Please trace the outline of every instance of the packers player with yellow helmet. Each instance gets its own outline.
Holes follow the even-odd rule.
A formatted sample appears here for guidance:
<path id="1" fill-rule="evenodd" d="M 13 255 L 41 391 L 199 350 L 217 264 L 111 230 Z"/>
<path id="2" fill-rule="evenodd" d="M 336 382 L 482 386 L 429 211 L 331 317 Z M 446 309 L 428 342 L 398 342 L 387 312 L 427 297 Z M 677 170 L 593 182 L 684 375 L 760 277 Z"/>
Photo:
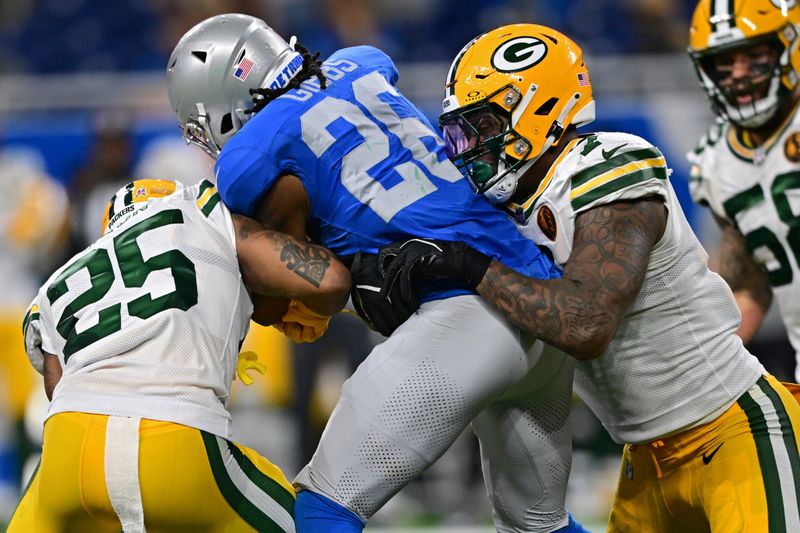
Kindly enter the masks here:
<path id="1" fill-rule="evenodd" d="M 800 116 L 797 112 L 800 93 L 800 7 L 795 0 L 738 0 L 727 2 L 701 0 L 695 9 L 689 36 L 689 51 L 701 81 L 719 118 L 687 158 L 692 163 L 690 190 L 695 201 L 708 207 L 722 229 L 719 264 L 719 272 L 733 290 L 742 315 L 739 334 L 746 343 L 755 336 L 775 297 L 790 341 L 800 359 L 800 244 L 797 232 L 800 225 L 800 212 L 793 200 L 800 191 Z M 800 379 L 800 364 L 795 365 L 795 380 Z"/>
<path id="2" fill-rule="evenodd" d="M 495 260 L 488 265 L 480 253 L 462 243 L 417 239 L 383 247 L 378 263 L 385 266 L 385 290 L 392 287 L 394 299 L 414 292 L 414 280 L 449 279 L 468 284 L 519 327 L 576 358 L 575 388 L 617 442 L 626 443 L 619 480 L 609 522 L 609 531 L 800 531 L 796 480 L 800 480 L 798 445 L 800 407 L 789 391 L 764 369 L 735 334 L 740 319 L 733 296 L 722 278 L 708 269 L 705 252 L 689 226 L 668 178 L 670 172 L 663 154 L 645 139 L 625 133 L 603 132 L 579 135 L 576 128 L 595 118 L 591 82 L 580 48 L 566 35 L 545 26 L 522 24 L 501 27 L 473 39 L 457 56 L 449 72 L 441 122 L 449 155 L 477 190 L 515 219 L 521 232 L 549 252 L 563 272 L 562 279 L 540 280 L 522 276 Z"/>
<path id="3" fill-rule="evenodd" d="M 57 270 L 41 288 L 23 322 L 27 356 L 43 377 L 50 404 L 44 431 L 42 461 L 11 519 L 8 532 L 90 531 L 94 532 L 193 531 L 295 531 L 293 512 L 295 491 L 280 469 L 253 450 L 232 441 L 228 399 L 235 374 L 247 383 L 246 369 L 263 370 L 249 353 L 238 354 L 251 319 L 266 323 L 294 314 L 329 316 L 343 307 L 350 289 L 350 272 L 326 249 L 265 228 L 256 221 L 227 211 L 214 184 L 206 180 L 187 188 L 169 180 L 135 180 L 117 192 L 107 206 L 100 238 Z M 263 309 L 292 297 L 294 305 Z"/>

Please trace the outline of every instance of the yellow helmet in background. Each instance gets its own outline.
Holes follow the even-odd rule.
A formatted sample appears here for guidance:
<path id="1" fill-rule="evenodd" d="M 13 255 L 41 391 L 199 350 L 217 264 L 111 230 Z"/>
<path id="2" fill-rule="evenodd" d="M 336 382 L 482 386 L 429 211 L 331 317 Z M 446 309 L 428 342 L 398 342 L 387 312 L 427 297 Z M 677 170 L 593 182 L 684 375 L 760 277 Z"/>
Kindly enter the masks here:
<path id="1" fill-rule="evenodd" d="M 127 184 L 118 190 L 111 198 L 107 204 L 104 214 L 101 233 L 104 235 L 108 230 L 118 227 L 135 213 L 147 207 L 147 200 L 169 196 L 177 190 L 178 184 L 172 181 L 157 179 L 140 179 Z"/>
<path id="2" fill-rule="evenodd" d="M 516 24 L 501 27 L 475 38 L 462 49 L 451 65 L 446 82 L 446 93 L 440 118 L 448 156 L 469 179 L 477 191 L 496 203 L 504 203 L 513 195 L 519 178 L 547 149 L 556 144 L 569 125 L 580 126 L 595 120 L 595 112 L 591 83 L 580 48 L 564 34 L 544 26 L 532 24 Z"/>
<path id="3" fill-rule="evenodd" d="M 690 29 L 689 52 L 701 81 L 717 114 L 744 127 L 759 127 L 772 118 L 783 99 L 789 97 L 800 81 L 800 52 L 798 48 L 798 25 L 800 21 L 800 8 L 796 0 L 700 0 L 695 9 Z M 719 54 L 762 44 L 768 44 L 775 47 L 778 61 L 773 65 L 759 67 L 770 70 L 764 96 L 746 104 L 737 104 L 735 96 L 730 90 L 721 85 L 715 66 L 715 59 Z M 757 88 L 753 86 L 750 90 L 755 92 Z"/>

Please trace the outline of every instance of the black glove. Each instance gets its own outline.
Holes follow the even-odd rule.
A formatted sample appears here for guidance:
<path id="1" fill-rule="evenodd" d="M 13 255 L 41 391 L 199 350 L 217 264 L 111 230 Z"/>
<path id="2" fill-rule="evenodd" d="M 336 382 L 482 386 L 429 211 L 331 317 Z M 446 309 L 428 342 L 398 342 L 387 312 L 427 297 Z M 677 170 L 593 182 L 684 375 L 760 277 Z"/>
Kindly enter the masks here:
<path id="1" fill-rule="evenodd" d="M 359 316 L 366 322 L 369 327 L 385 336 L 389 336 L 417 310 L 418 302 L 415 295 L 411 298 L 395 298 L 393 292 L 387 290 L 386 296 L 381 295 L 382 276 L 378 266 L 378 255 L 361 253 L 355 255 L 350 270 L 353 279 L 351 293 L 352 302 Z"/>
<path id="2" fill-rule="evenodd" d="M 404 305 L 417 299 L 412 286 L 415 281 L 430 280 L 447 280 L 459 282 L 469 289 L 475 289 L 485 274 L 491 262 L 492 258 L 472 248 L 466 243 L 417 238 L 388 245 L 380 250 L 378 260 L 383 280 L 381 295 L 392 295 L 394 304 Z"/>

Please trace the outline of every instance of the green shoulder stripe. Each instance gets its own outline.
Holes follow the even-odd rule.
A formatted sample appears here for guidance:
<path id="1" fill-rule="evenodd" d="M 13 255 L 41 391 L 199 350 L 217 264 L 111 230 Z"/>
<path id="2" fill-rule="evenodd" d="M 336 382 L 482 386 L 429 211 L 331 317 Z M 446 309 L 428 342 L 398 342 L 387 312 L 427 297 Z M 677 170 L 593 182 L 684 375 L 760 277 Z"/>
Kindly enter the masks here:
<path id="1" fill-rule="evenodd" d="M 197 197 L 198 200 L 202 197 L 206 190 L 214 186 L 211 182 L 207 180 L 203 180 L 200 185 L 199 187 L 199 191 Z"/>
<path id="2" fill-rule="evenodd" d="M 214 193 L 207 201 L 201 210 L 206 217 L 208 217 L 216 206 L 220 201 L 220 197 L 219 193 Z"/>
<path id="3" fill-rule="evenodd" d="M 38 311 L 38 306 L 34 306 L 28 310 L 24 317 L 22 325 L 22 329 L 23 337 L 25 336 L 27 330 L 30 323 L 34 321 L 39 319 L 40 315 Z"/>
<path id="4" fill-rule="evenodd" d="M 654 147 L 650 148 L 646 148 L 623 153 L 610 158 L 603 162 L 592 166 L 581 171 L 572 176 L 571 180 L 573 189 L 578 187 L 599 175 L 632 162 L 656 158 L 663 157 L 659 150 Z"/>
<path id="5" fill-rule="evenodd" d="M 633 172 L 624 175 L 592 189 L 570 201 L 573 210 L 577 210 L 593 202 L 599 198 L 628 187 L 632 185 L 652 179 L 666 180 L 668 176 L 667 168 L 659 166 L 646 168 Z"/>

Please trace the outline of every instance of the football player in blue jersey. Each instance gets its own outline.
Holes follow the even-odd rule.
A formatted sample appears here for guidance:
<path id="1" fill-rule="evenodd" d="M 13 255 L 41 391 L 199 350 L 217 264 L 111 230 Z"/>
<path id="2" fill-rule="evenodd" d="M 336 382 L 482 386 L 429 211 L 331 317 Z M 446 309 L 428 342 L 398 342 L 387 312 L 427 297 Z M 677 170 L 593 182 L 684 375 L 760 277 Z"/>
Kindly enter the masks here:
<path id="1" fill-rule="evenodd" d="M 568 424 L 573 366 L 563 353 L 534 339 L 521 337 L 519 331 L 473 293 L 449 282 L 436 282 L 421 288 L 419 310 L 401 309 L 394 315 L 378 295 L 377 249 L 411 234 L 467 243 L 523 274 L 541 278 L 559 277 L 559 272 L 531 241 L 521 235 L 512 221 L 476 194 L 446 157 L 440 137 L 421 112 L 394 87 L 399 74 L 391 60 L 378 49 L 366 46 L 341 49 L 322 63 L 292 39 L 287 43 L 261 20 L 243 15 L 221 15 L 204 21 L 184 35 L 169 58 L 167 76 L 170 99 L 188 141 L 197 144 L 216 159 L 215 176 L 223 200 L 234 212 L 254 216 L 267 225 L 327 246 L 350 265 L 355 278 L 352 300 L 363 319 L 389 339 L 377 346 L 346 383 L 314 457 L 294 480 L 299 492 L 295 510 L 298 531 L 360 532 L 368 518 L 399 490 L 432 464 L 470 423 L 480 441 L 484 473 L 498 531 L 583 531 L 565 511 L 564 500 L 571 453 Z M 468 266 L 463 276 L 485 271 L 487 264 Z M 284 322 L 305 320 L 286 316 Z"/>

